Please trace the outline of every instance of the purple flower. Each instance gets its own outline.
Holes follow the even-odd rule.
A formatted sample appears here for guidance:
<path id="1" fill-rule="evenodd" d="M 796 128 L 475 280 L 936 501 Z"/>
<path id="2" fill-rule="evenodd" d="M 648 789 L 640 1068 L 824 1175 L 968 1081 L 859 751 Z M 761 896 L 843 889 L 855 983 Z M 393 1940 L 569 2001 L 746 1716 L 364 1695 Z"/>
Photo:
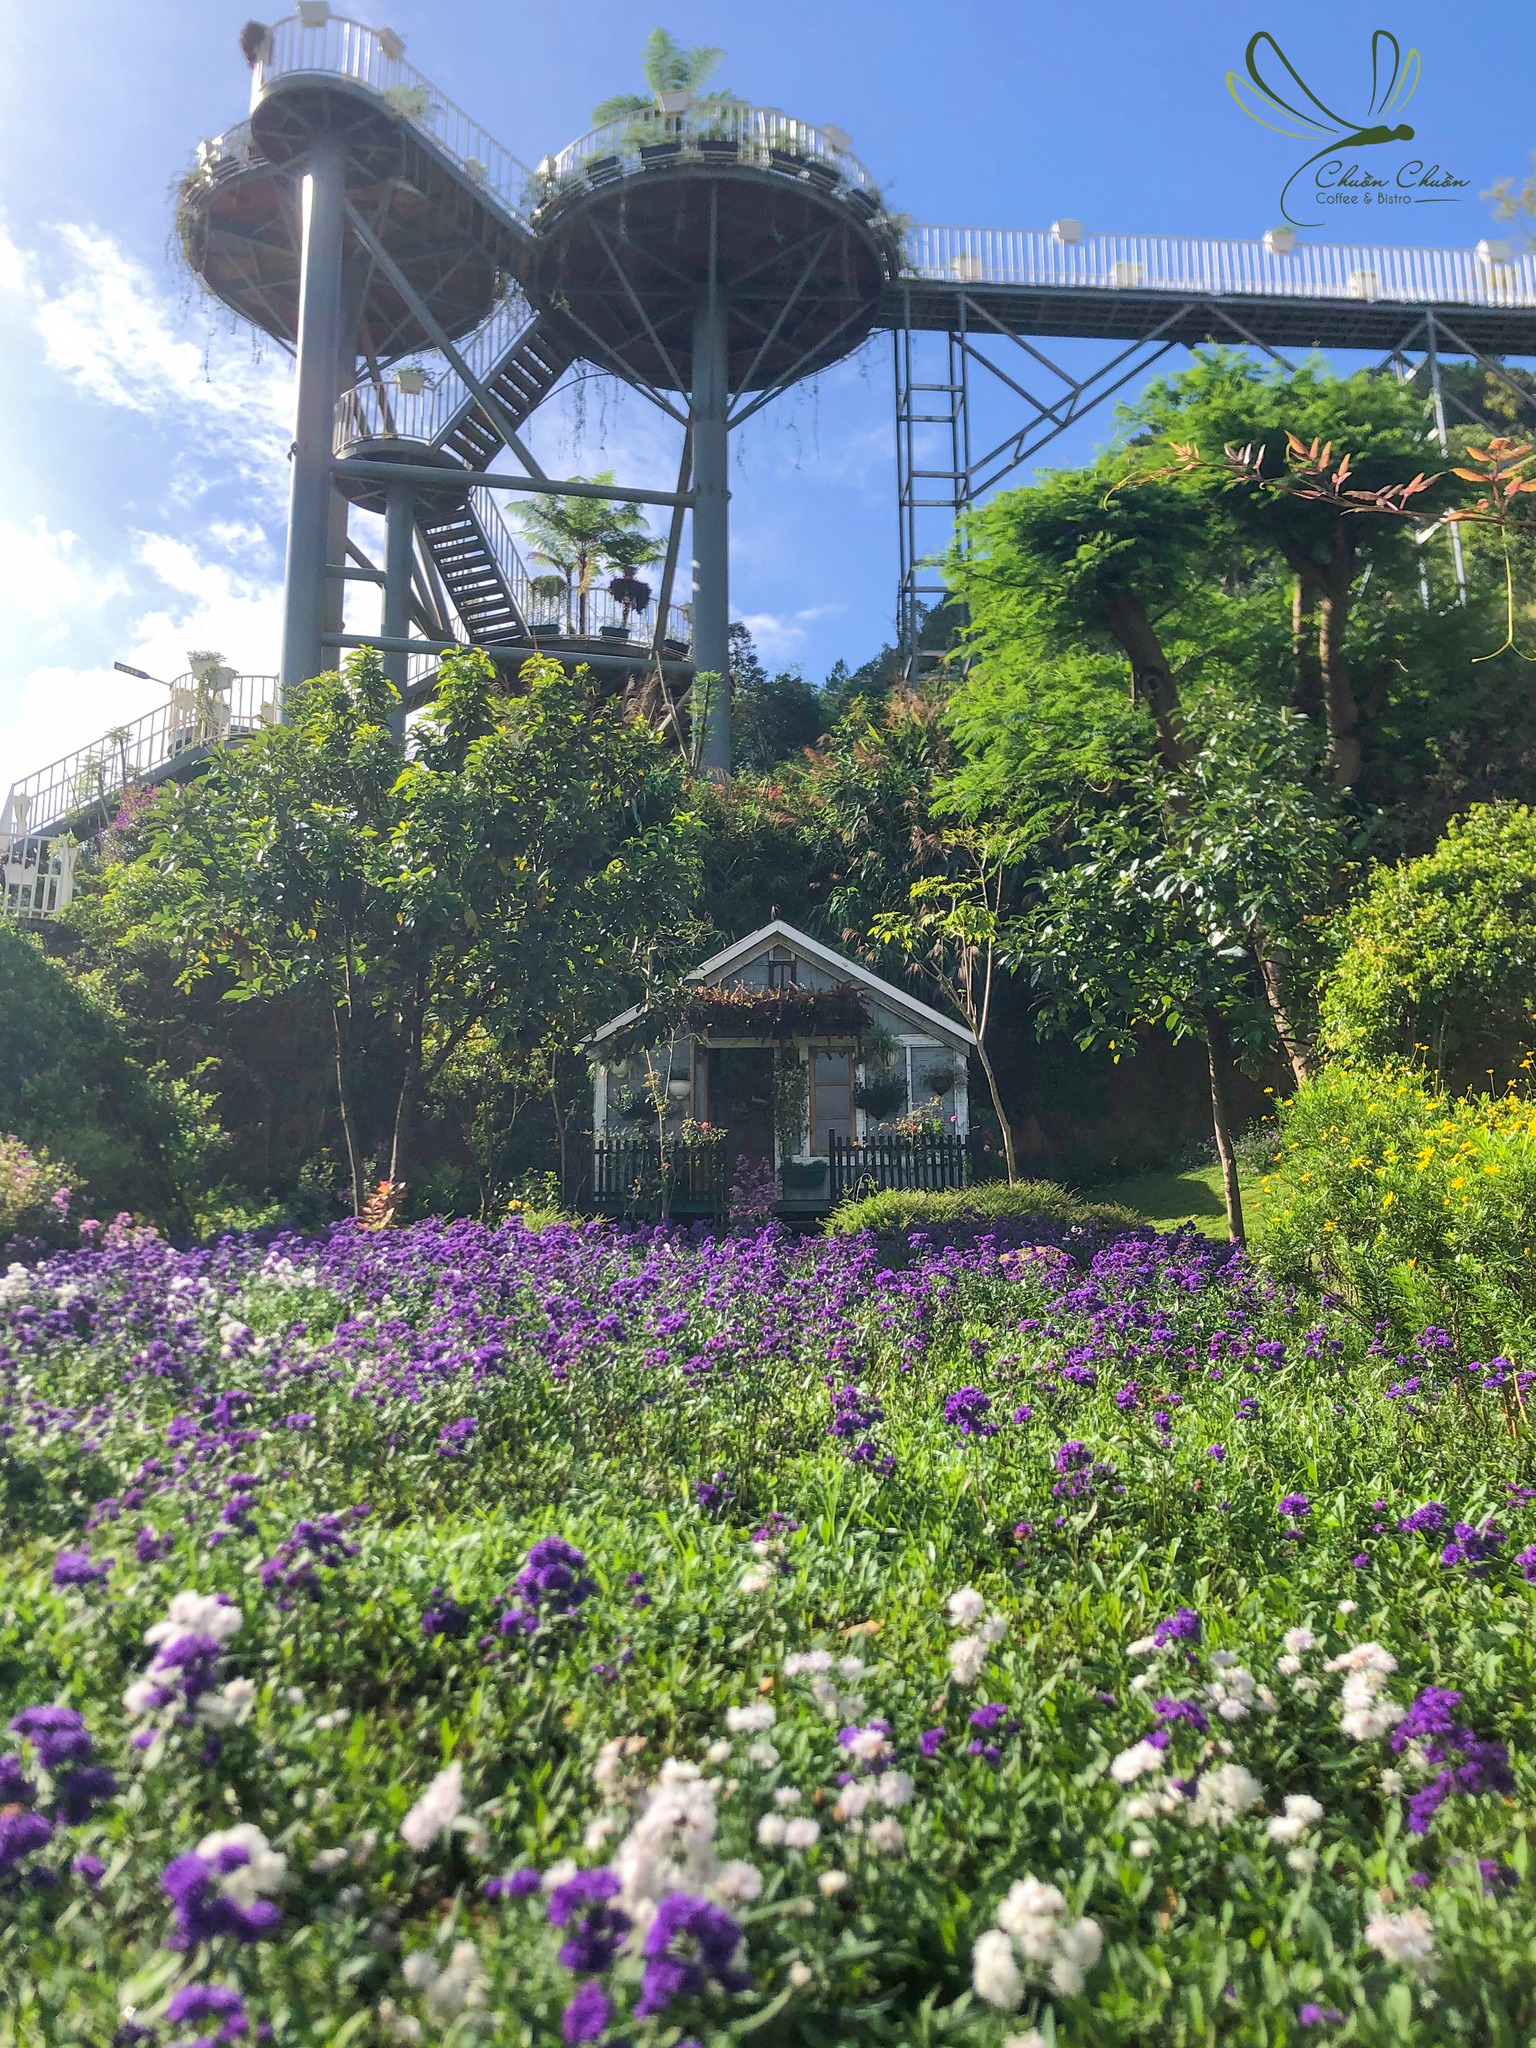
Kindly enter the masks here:
<path id="1" fill-rule="evenodd" d="M 440 1430 L 437 1441 L 437 1450 L 440 1457 L 449 1458 L 465 1455 L 470 1448 L 478 1426 L 478 1418 L 470 1413 L 445 1426 Z"/>
<path id="2" fill-rule="evenodd" d="M 1518 1874 L 1513 1867 L 1496 1859 L 1480 1858 L 1477 1865 L 1485 1891 L 1491 1895 L 1502 1889 L 1514 1888 L 1519 1882 Z"/>
<path id="3" fill-rule="evenodd" d="M 1226 1455 L 1225 1446 L 1219 1443 L 1208 1446 L 1208 1455 L 1218 1463 L 1224 1462 Z"/>
<path id="4" fill-rule="evenodd" d="M 55 1587 L 60 1589 L 71 1586 L 82 1588 L 104 1579 L 114 1567 L 114 1559 L 93 1562 L 89 1548 L 66 1549 L 59 1552 L 53 1568 L 52 1580 Z"/>
<path id="5" fill-rule="evenodd" d="M 1078 1470 L 1090 1464 L 1092 1455 L 1085 1444 L 1078 1440 L 1069 1440 L 1060 1446 L 1055 1454 L 1055 1469 L 1060 1474 L 1067 1474 Z"/>
<path id="6" fill-rule="evenodd" d="M 1280 1500 L 1278 1510 L 1281 1515 L 1288 1518 L 1297 1519 L 1307 1516 L 1311 1511 L 1311 1499 L 1303 1494 L 1288 1494 Z"/>
<path id="7" fill-rule="evenodd" d="M 92 1742 L 78 1711 L 68 1708 L 38 1705 L 24 1709 L 10 1721 L 10 1729 L 30 1742 L 40 1764 L 52 1774 L 69 1764 L 82 1764 L 90 1761 Z"/>
<path id="8" fill-rule="evenodd" d="M 1417 1743 L 1428 1761 L 1443 1767 L 1408 1800 L 1409 1831 L 1417 1836 L 1426 1833 L 1439 1807 L 1455 1794 L 1473 1796 L 1486 1792 L 1512 1794 L 1515 1783 L 1503 1743 L 1478 1737 L 1470 1727 L 1455 1718 L 1463 1695 L 1451 1689 L 1432 1686 L 1423 1689 L 1390 1736 L 1391 1749 L 1400 1754 L 1411 1743 Z"/>
<path id="9" fill-rule="evenodd" d="M 984 1420 L 992 1406 L 991 1398 L 980 1389 L 973 1387 L 964 1387 L 945 1398 L 943 1413 L 945 1422 L 963 1435 L 989 1437 L 997 1432 L 997 1425 Z"/>
<path id="10" fill-rule="evenodd" d="M 457 1601 L 441 1586 L 435 1586 L 429 1595 L 428 1602 L 421 1613 L 420 1624 L 423 1635 L 429 1638 L 437 1636 L 456 1638 L 463 1636 L 469 1628 L 472 1617 L 471 1610 Z"/>
<path id="11" fill-rule="evenodd" d="M 609 2026 L 614 2012 L 611 2001 L 598 1983 L 590 1980 L 579 1988 L 565 2007 L 562 2014 L 562 2032 L 564 2041 L 573 2046 L 598 2040 Z"/>
<path id="12" fill-rule="evenodd" d="M 76 1826 L 88 1819 L 97 1805 L 117 1796 L 118 1786 L 115 1774 L 109 1769 L 98 1765 L 71 1770 L 57 1783 L 56 1798 L 59 1816 L 66 1825 Z"/>
<path id="13" fill-rule="evenodd" d="M 166 1947 L 180 1951 L 226 1935 L 242 1943 L 252 1943 L 273 1935 L 280 1924 L 280 1911 L 271 1901 L 259 1898 L 247 1908 L 219 1886 L 218 1879 L 249 1860 L 245 1851 L 227 1846 L 213 1863 L 192 1852 L 171 1859 L 163 1872 L 160 1886 L 173 1905 L 176 1923 Z"/>
<path id="14" fill-rule="evenodd" d="M 1490 1563 L 1496 1558 L 1498 1550 L 1509 1540 L 1489 1517 L 1479 1526 L 1460 1521 L 1454 1523 L 1453 1534 L 1454 1540 L 1441 1550 L 1441 1564 L 1447 1567 L 1466 1565 L 1472 1576 L 1484 1576 Z"/>
<path id="15" fill-rule="evenodd" d="M 53 1833 L 52 1823 L 41 1813 L 25 1812 L 0 1814 L 0 1876 L 7 1875 L 28 1857 L 47 1844 Z"/>
<path id="16" fill-rule="evenodd" d="M 747 1989 L 750 1980 L 734 1961 L 742 1940 L 740 1927 L 722 1908 L 704 1899 L 676 1891 L 663 1898 L 642 1943 L 645 1966 L 639 1999 L 634 2009 L 636 2018 L 647 2018 L 664 2010 L 676 1997 L 699 1997 L 711 1976 L 730 1992 Z"/>
<path id="17" fill-rule="evenodd" d="M 1444 1505 L 1437 1501 L 1430 1501 L 1400 1520 L 1397 1525 L 1399 1532 L 1430 1534 L 1436 1533 L 1446 1524 L 1448 1513 Z"/>
<path id="18" fill-rule="evenodd" d="M 1165 1697 L 1155 1702 L 1154 1713 L 1159 1720 L 1172 1726 L 1183 1724 L 1203 1735 L 1209 1732 L 1209 1721 L 1203 1709 L 1193 1700 Z"/>
<path id="19" fill-rule="evenodd" d="M 1536 1545 L 1531 1545 L 1517 1553 L 1514 1562 L 1520 1569 L 1524 1578 L 1528 1581 L 1536 1581 Z"/>
<path id="20" fill-rule="evenodd" d="M 734 1491 L 728 1486 L 726 1473 L 716 1472 L 713 1480 L 697 1480 L 693 1487 L 694 1498 L 701 1509 L 712 1515 L 719 1516 L 736 1497 Z"/>
<path id="21" fill-rule="evenodd" d="M 579 1872 L 550 1892 L 547 1917 L 552 1925 L 570 1929 L 557 1957 L 563 1967 L 577 1974 L 596 1975 L 608 1969 L 633 1922 L 627 1914 L 609 1904 L 622 1889 L 617 1873 L 607 1868 Z"/>
<path id="22" fill-rule="evenodd" d="M 166 2009 L 165 2020 L 171 2024 L 219 2021 L 218 2031 L 202 2035 L 196 2048 L 243 2039 L 249 2031 L 248 2014 L 241 1994 L 232 1987 L 213 1984 L 193 1984 L 185 1987 L 172 1998 Z"/>
<path id="23" fill-rule="evenodd" d="M 1308 2002 L 1299 2006 L 1297 2014 L 1298 2023 L 1304 2027 L 1312 2027 L 1328 2023 L 1337 2023 L 1343 2016 L 1340 2009 L 1333 2007 L 1325 2007 L 1315 2002 Z"/>
<path id="24" fill-rule="evenodd" d="M 925 1730 L 919 1738 L 919 1750 L 924 1759 L 930 1759 L 936 1755 L 946 1739 L 946 1729 L 941 1726 Z"/>
<path id="25" fill-rule="evenodd" d="M 1198 1613 L 1186 1606 L 1178 1606 L 1172 1615 L 1156 1624 L 1152 1633 L 1156 1647 L 1163 1648 L 1177 1642 L 1196 1642 L 1200 1641 L 1202 1624 Z"/>
<path id="26" fill-rule="evenodd" d="M 93 1888 L 98 1885 L 106 1869 L 105 1863 L 98 1857 L 89 1853 L 80 1853 L 72 1859 L 71 1870 Z"/>
<path id="27" fill-rule="evenodd" d="M 510 1606 L 497 1624 L 502 1635 L 533 1634 L 543 1621 L 572 1616 L 597 1590 L 596 1582 L 584 1573 L 585 1555 L 562 1538 L 551 1536 L 540 1539 L 531 1547 L 507 1597 L 519 1595 L 523 1604 Z"/>

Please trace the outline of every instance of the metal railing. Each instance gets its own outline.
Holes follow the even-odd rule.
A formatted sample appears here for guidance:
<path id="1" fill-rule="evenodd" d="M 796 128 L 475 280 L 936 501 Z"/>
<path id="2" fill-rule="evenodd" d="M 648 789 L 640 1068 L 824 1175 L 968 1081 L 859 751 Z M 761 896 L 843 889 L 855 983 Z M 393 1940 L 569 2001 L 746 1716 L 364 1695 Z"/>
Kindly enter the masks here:
<path id="1" fill-rule="evenodd" d="M 727 1211 L 731 1171 L 726 1145 L 697 1145 L 669 1139 L 664 1154 L 657 1138 L 598 1139 L 593 1146 L 592 1207 L 600 1213 L 655 1220 L 664 1212 L 677 1217 L 723 1219 Z"/>
<path id="2" fill-rule="evenodd" d="M 17 836 L 42 834 L 85 811 L 108 803 L 132 783 L 159 779 L 180 758 L 213 747 L 277 721 L 279 701 L 278 677 L 269 675 L 236 676 L 224 689 L 211 688 L 190 674 L 173 683 L 168 703 L 13 783 L 0 818 L 0 834 Z"/>
<path id="3" fill-rule="evenodd" d="M 473 402 L 473 395 L 457 371 L 434 356 L 439 367 L 426 370 L 426 380 L 419 392 L 402 389 L 397 374 L 378 381 L 368 377 L 343 392 L 336 406 L 333 445 L 338 456 L 351 452 L 359 442 L 399 438 L 439 446 L 458 416 Z M 522 335 L 535 320 L 520 292 L 514 290 L 458 348 L 475 377 L 487 383 Z"/>
<path id="4" fill-rule="evenodd" d="M 520 226 L 527 226 L 521 202 L 534 176 L 527 167 L 403 58 L 403 44 L 398 36 L 313 7 L 272 25 L 252 78 L 252 109 L 276 80 L 305 75 L 343 78 L 385 99 L 398 115 L 437 146 L 469 181 L 482 187 Z"/>
<path id="5" fill-rule="evenodd" d="M 1274 253 L 1261 242 L 1088 234 L 1071 244 L 1046 231 L 914 226 L 907 232 L 907 274 L 934 281 L 1027 287 L 1138 289 L 1203 294 L 1511 307 L 1536 305 L 1536 257 L 1522 254 L 1507 261 L 1486 260 L 1471 250 L 1328 244 L 1297 242 L 1290 254 Z"/>
<path id="6" fill-rule="evenodd" d="M 29 837 L 0 842 L 0 913 L 21 918 L 57 917 L 64 912 L 73 898 L 75 864 L 81 847 L 68 834 L 45 837 Z"/>
<path id="7" fill-rule="evenodd" d="M 834 1203 L 856 1193 L 890 1189 L 933 1191 L 965 1187 L 970 1184 L 969 1148 L 966 1139 L 946 1133 L 924 1135 L 873 1134 L 861 1145 L 832 1136 L 829 1140 L 830 1195 Z"/>
<path id="8" fill-rule="evenodd" d="M 572 591 L 535 590 L 536 579 L 530 577 L 492 490 L 477 486 L 469 492 L 470 505 L 483 530 L 498 569 L 506 581 L 518 610 L 534 635 L 619 639 L 617 631 L 604 634 L 603 628 L 622 628 L 625 646 L 646 644 L 653 632 L 639 623 L 646 615 L 627 610 L 605 590 L 595 587 L 582 594 Z M 670 605 L 665 637 L 685 647 L 691 646 L 691 608 Z"/>
<path id="9" fill-rule="evenodd" d="M 867 169 L 837 135 L 777 110 L 702 98 L 680 114 L 648 112 L 630 114 L 598 126 L 561 151 L 543 159 L 526 203 L 542 204 L 578 180 L 617 176 L 677 156 L 704 160 L 729 158 L 793 175 L 817 177 L 867 195 L 878 204 L 879 190 Z"/>

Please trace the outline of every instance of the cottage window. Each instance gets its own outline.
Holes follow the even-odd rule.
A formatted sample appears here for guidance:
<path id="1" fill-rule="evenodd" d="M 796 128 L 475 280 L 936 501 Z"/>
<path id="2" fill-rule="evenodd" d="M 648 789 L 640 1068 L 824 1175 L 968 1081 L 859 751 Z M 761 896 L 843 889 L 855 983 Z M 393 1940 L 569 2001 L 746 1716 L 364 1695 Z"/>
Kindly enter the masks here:
<path id="1" fill-rule="evenodd" d="M 853 1058 L 850 1051 L 814 1051 L 811 1056 L 810 1087 L 813 1155 L 826 1155 L 833 1136 L 845 1143 L 851 1139 L 853 1118 L 852 1090 Z"/>
<path id="2" fill-rule="evenodd" d="M 798 986 L 799 961 L 792 955 L 783 951 L 775 951 L 769 955 L 767 966 L 768 980 L 767 984 L 770 989 Z"/>

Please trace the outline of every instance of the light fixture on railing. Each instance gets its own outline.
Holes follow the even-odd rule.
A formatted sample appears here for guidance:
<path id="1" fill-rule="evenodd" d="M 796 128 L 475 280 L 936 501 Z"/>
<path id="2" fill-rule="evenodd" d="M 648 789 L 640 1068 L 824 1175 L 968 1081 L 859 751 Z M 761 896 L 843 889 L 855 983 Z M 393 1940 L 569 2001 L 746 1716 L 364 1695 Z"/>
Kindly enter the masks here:
<path id="1" fill-rule="evenodd" d="M 820 132 L 830 148 L 837 153 L 846 154 L 851 151 L 851 137 L 839 127 L 834 124 L 827 123 L 822 125 Z"/>
<path id="2" fill-rule="evenodd" d="M 391 28 L 383 27 L 376 32 L 381 52 L 387 61 L 397 62 L 403 57 L 406 45 L 404 39 Z"/>
<path id="3" fill-rule="evenodd" d="M 1479 261 L 1490 268 L 1504 265 L 1510 263 L 1513 253 L 1512 245 L 1508 240 L 1484 238 L 1476 245 L 1474 253 Z"/>
<path id="4" fill-rule="evenodd" d="M 1051 228 L 1052 237 L 1060 243 L 1069 246 L 1075 246 L 1080 242 L 1083 231 L 1083 224 L 1079 219 L 1063 218 L 1052 221 Z"/>
<path id="5" fill-rule="evenodd" d="M 138 668 L 118 660 L 113 663 L 114 670 L 136 679 L 155 683 L 160 687 L 170 688 L 171 685 Z"/>
<path id="6" fill-rule="evenodd" d="M 1286 226 L 1272 228 L 1266 231 L 1262 239 L 1262 245 L 1267 253 L 1273 256 L 1288 256 L 1294 251 L 1296 232 L 1294 228 Z"/>
<path id="7" fill-rule="evenodd" d="M 297 0 L 297 12 L 301 25 L 306 28 L 321 27 L 327 24 L 331 18 L 330 8 L 327 0 Z"/>
<path id="8" fill-rule="evenodd" d="M 686 114 L 691 104 L 692 94 L 685 90 L 670 90 L 658 93 L 658 101 L 661 113 L 665 116 L 680 116 Z"/>

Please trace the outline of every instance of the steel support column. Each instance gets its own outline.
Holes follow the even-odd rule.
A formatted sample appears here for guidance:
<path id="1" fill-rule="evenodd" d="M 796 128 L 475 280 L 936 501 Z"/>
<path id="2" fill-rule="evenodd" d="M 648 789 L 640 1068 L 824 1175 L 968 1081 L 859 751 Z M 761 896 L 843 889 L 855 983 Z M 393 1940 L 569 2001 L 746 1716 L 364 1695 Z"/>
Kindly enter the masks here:
<path id="1" fill-rule="evenodd" d="M 415 494 L 410 484 L 403 481 L 386 487 L 386 542 L 382 634 L 385 641 L 403 642 L 411 631 L 410 607 L 414 530 Z M 400 696 L 400 704 L 389 720 L 396 740 L 403 743 L 409 655 L 399 647 L 384 654 L 385 671 Z"/>
<path id="2" fill-rule="evenodd" d="M 725 307 L 712 279 L 709 297 L 698 309 L 694 318 L 691 423 L 693 482 L 693 658 L 697 676 L 715 675 L 704 705 L 699 763 L 708 773 L 729 774 L 731 765 L 728 540 L 728 361 Z"/>
<path id="3" fill-rule="evenodd" d="M 322 669 L 332 488 L 332 433 L 342 322 L 342 265 L 346 195 L 344 158 L 340 142 L 323 135 L 311 146 L 304 186 L 304 222 L 297 358 L 297 400 L 285 571 L 284 623 L 280 683 L 282 697 Z"/>

